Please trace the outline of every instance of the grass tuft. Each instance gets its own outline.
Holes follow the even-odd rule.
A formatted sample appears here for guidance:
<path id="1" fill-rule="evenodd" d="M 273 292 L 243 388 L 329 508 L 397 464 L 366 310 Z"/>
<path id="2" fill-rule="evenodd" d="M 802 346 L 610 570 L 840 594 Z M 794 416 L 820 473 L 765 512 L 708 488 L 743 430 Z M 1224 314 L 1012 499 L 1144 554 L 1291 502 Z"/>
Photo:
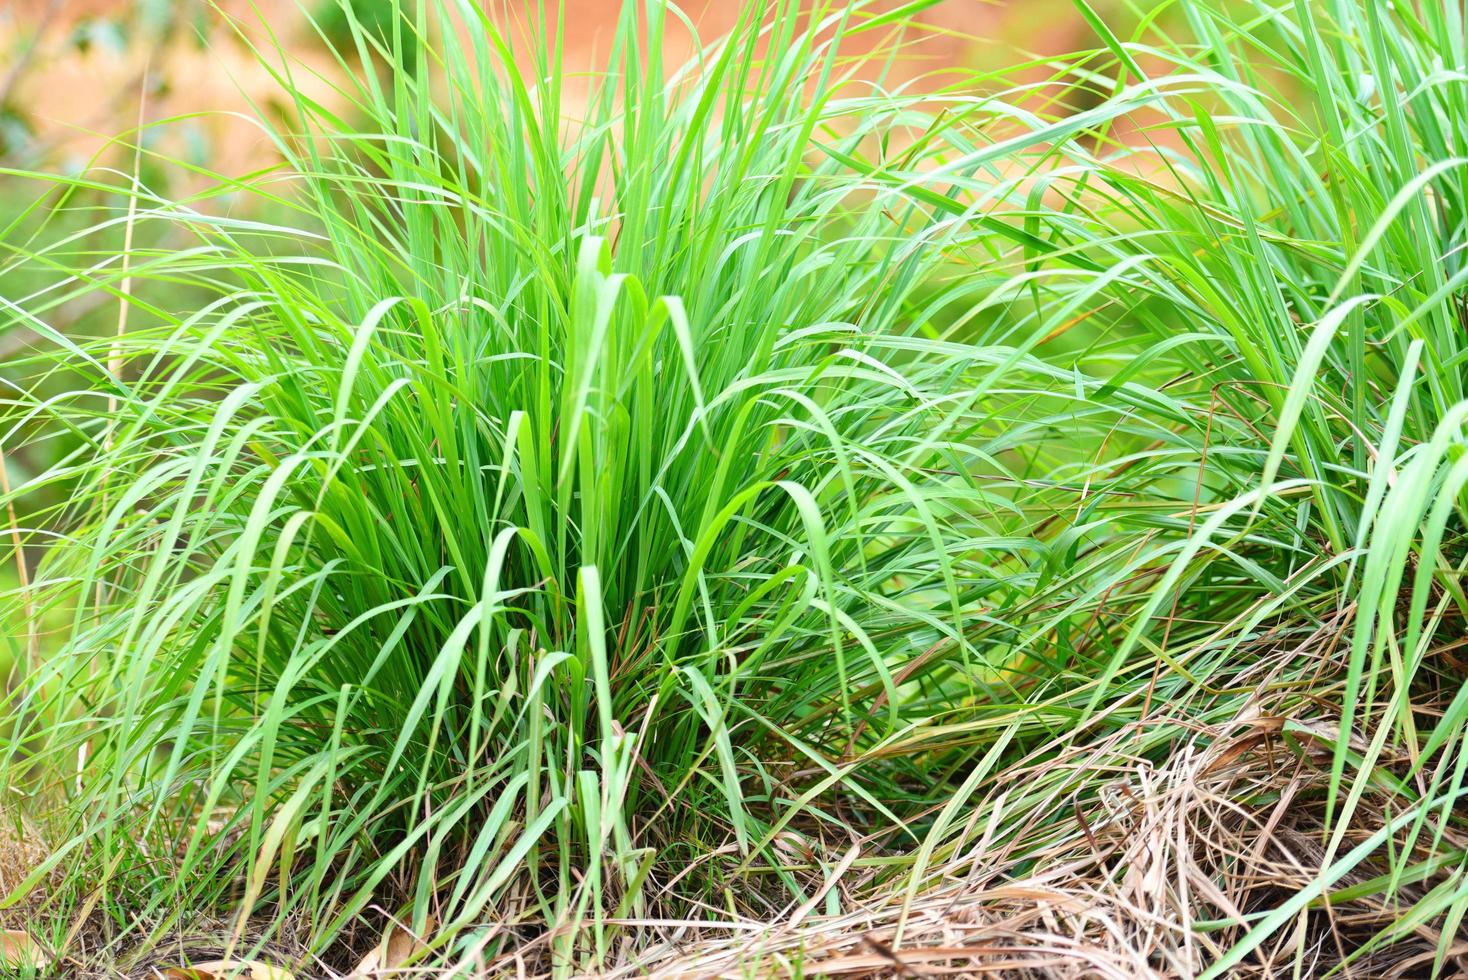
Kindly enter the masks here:
<path id="1" fill-rule="evenodd" d="M 88 232 L 11 238 L 1 270 L 44 283 L 2 305 L 11 330 L 31 333 L 0 412 L 4 456 L 71 447 L 3 492 L 22 575 L 0 620 L 28 625 L 0 752 L 0 780 L 64 827 L 51 857 L 15 889 L 119 956 L 225 916 L 228 952 L 297 949 L 344 968 L 392 922 L 425 939 L 415 963 L 443 970 L 852 972 L 954 966 L 1135 976 L 1449 970 L 1468 903 L 1464 662 L 1464 265 L 1468 100 L 1461 14 L 1430 5 L 1185 0 L 1182 41 L 1148 18 L 1127 38 L 1078 0 L 1099 44 L 1027 74 L 906 83 L 893 70 L 925 4 L 745 4 L 736 28 L 675 70 L 663 58 L 682 16 L 661 2 L 624 7 L 604 67 L 587 81 L 567 71 L 547 13 L 515 32 L 466 0 L 425 0 L 363 25 L 347 3 L 330 31 L 343 74 L 329 106 L 271 51 L 290 119 L 262 124 L 286 163 L 173 200 L 131 173 L 46 176 L 42 214 L 72 217 L 83 194 L 119 191 Z M 116 332 L 71 336 L 60 319 L 70 303 L 100 297 L 121 307 Z M 95 254 L 89 236 L 122 230 L 124 246 Z"/>

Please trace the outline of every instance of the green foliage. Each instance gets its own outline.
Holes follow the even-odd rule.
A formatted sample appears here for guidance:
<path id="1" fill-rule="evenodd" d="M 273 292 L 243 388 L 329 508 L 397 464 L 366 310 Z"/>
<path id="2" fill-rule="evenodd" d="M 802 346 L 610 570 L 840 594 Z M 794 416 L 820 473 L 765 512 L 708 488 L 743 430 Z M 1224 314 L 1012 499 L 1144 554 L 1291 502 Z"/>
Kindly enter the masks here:
<path id="1" fill-rule="evenodd" d="M 1005 767 L 1099 746 L 1117 766 L 1166 761 L 1181 731 L 1245 717 L 1263 691 L 1302 711 L 1327 705 L 1335 726 L 1320 884 L 1250 921 L 1214 973 L 1248 955 L 1348 871 L 1386 861 L 1385 894 L 1461 832 L 1467 700 L 1437 652 L 1462 622 L 1464 169 L 1468 116 L 1461 18 L 1338 0 L 1280 15 L 1261 4 L 1184 2 L 1196 45 L 1118 36 L 1086 5 L 1102 45 L 1064 63 L 1057 95 L 1018 81 L 1001 96 L 904 88 L 852 53 L 906 23 L 858 5 L 746 7 L 735 32 L 671 75 L 662 60 L 671 7 L 628 5 L 583 108 L 542 21 L 528 44 L 514 42 L 472 3 L 444 1 L 400 16 L 390 34 L 344 15 L 353 49 L 398 71 L 356 71 L 347 109 L 315 103 L 282 72 L 299 131 L 275 131 L 292 180 L 231 181 L 183 203 L 135 186 L 127 210 L 101 219 L 161 245 L 95 258 L 81 235 L 18 249 L 5 271 L 50 269 L 60 280 L 4 306 L 41 343 L 16 361 L 0 444 L 8 454 L 66 431 L 81 446 L 14 489 L 9 503 L 61 483 L 75 490 L 19 530 L 44 559 L 7 617 L 71 617 L 63 642 L 10 698 L 2 777 L 72 820 L 54 860 L 103 890 L 118 932 L 167 933 L 189 909 L 225 907 L 308 926 L 323 947 L 374 904 L 404 911 L 440 960 L 542 934 L 563 972 L 605 963 L 625 917 L 769 915 L 807 898 L 821 861 L 791 858 L 791 841 L 866 840 L 873 879 L 912 899 L 982 839 L 1020 876 L 1099 799 L 1107 774 L 1060 764 L 1015 787 Z M 69 301 L 102 293 L 132 305 L 124 335 L 70 339 L 45 322 Z M 1402 918 L 1462 919 L 1463 898 L 1447 886 Z M 1350 630 L 1343 664 L 1326 664 L 1310 638 Z M 219 202 L 247 196 L 289 215 L 269 222 Z M 1394 819 L 1362 828 L 1367 793 Z"/>

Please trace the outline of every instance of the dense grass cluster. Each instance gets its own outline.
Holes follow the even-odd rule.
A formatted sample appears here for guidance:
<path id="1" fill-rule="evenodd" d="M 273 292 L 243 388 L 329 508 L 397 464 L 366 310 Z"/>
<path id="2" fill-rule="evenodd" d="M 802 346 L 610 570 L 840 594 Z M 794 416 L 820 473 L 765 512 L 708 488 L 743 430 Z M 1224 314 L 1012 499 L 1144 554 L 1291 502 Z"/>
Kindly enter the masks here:
<path id="1" fill-rule="evenodd" d="M 466 0 L 436 0 L 365 28 L 342 6 L 355 52 L 338 44 L 348 88 L 326 105 L 280 66 L 293 120 L 268 128 L 287 165 L 171 201 L 129 176 L 122 205 L 99 222 L 148 245 L 94 255 L 86 233 L 10 242 L 0 272 L 41 276 L 46 285 L 0 302 L 8 328 L 34 334 L 0 414 L 0 449 L 72 439 L 62 461 L 3 493 L 32 566 L 2 622 L 25 622 L 0 750 L 0 779 L 55 836 L 55 853 L 10 895 L 122 956 L 207 914 L 232 915 L 246 946 L 296 936 L 329 959 L 389 913 L 428 939 L 422 961 L 584 972 L 654 956 L 669 921 L 836 921 L 854 909 L 896 909 L 893 950 L 924 895 L 950 895 L 960 868 L 1022 884 L 1086 864 L 1092 894 L 1130 888 L 1130 867 L 1162 858 L 1120 849 L 1154 788 L 1196 751 L 1271 769 L 1186 826 L 1203 838 L 1269 823 L 1258 852 L 1158 881 L 1178 919 L 1160 940 L 1144 915 L 1094 942 L 1134 941 L 1143 968 L 1170 974 L 1366 962 L 1446 968 L 1468 905 L 1463 617 L 1468 86 L 1463 13 L 1441 4 L 1184 0 L 1168 35 L 1150 18 L 1125 42 L 1090 13 L 1100 47 L 998 76 L 900 84 L 891 59 L 924 4 L 749 4 L 735 31 L 669 75 L 662 54 L 675 8 L 628 3 L 602 73 L 582 92 L 542 21 L 520 38 Z M 1242 886 L 1286 812 L 1308 850 L 1291 891 Z M 71 339 L 49 323 L 68 303 L 101 293 L 128 309 L 115 335 Z M 96 172 L 50 181 L 47 209 L 116 180 Z M 1333 918 L 1349 902 L 1374 903 L 1372 916 Z"/>

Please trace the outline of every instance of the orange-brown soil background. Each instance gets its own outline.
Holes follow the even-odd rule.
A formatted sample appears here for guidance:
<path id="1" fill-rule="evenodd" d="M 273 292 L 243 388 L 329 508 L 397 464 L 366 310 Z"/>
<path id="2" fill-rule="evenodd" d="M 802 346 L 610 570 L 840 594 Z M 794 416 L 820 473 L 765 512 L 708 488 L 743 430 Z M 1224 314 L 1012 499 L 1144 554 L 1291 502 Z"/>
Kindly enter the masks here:
<path id="1" fill-rule="evenodd" d="M 188 116 L 188 121 L 169 126 L 169 151 L 221 173 L 236 174 L 269 161 L 270 146 L 257 129 L 233 114 L 250 115 L 280 97 L 277 83 L 250 50 L 250 43 L 281 46 L 294 61 L 329 78 L 341 71 L 301 13 L 302 8 L 319 12 L 333 0 L 0 0 L 0 110 L 8 115 L 8 139 L 0 139 L 0 160 L 29 166 L 80 167 L 113 137 L 139 123 Z M 1069 0 L 945 0 L 922 16 L 929 29 L 914 39 L 899 70 L 915 77 L 956 65 L 982 67 L 1015 58 L 1015 49 L 1050 54 L 1088 43 L 1086 29 Z M 565 0 L 565 59 L 572 69 L 593 69 L 606 52 L 621 0 Z M 681 4 L 706 40 L 726 31 L 735 17 L 737 0 L 686 0 Z M 535 9 L 534 0 L 484 0 L 494 17 L 504 18 Z M 669 46 L 669 60 L 681 60 L 693 51 L 685 36 Z M 328 92 L 326 82 L 317 82 L 315 92 Z"/>

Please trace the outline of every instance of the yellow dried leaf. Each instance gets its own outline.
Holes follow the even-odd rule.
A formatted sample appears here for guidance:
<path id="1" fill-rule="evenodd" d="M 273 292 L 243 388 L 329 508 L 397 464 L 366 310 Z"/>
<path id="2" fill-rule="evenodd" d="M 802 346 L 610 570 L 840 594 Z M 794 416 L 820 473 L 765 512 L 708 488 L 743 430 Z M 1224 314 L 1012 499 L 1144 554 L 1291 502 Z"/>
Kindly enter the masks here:
<path id="1" fill-rule="evenodd" d="M 348 980 L 359 980 L 388 976 L 424 948 L 424 943 L 407 930 L 400 928 L 390 928 L 378 946 L 368 952 L 348 976 Z M 435 924 L 430 917 L 426 931 L 431 931 Z"/>
<path id="2" fill-rule="evenodd" d="M 293 974 L 281 968 L 250 960 L 222 960 L 197 963 L 184 967 L 171 967 L 164 970 L 162 975 L 168 980 L 295 980 Z"/>
<path id="3" fill-rule="evenodd" d="M 49 964 L 49 959 L 40 946 L 29 934 L 22 930 L 0 930 L 0 967 L 13 969 L 18 968 L 42 969 Z"/>

